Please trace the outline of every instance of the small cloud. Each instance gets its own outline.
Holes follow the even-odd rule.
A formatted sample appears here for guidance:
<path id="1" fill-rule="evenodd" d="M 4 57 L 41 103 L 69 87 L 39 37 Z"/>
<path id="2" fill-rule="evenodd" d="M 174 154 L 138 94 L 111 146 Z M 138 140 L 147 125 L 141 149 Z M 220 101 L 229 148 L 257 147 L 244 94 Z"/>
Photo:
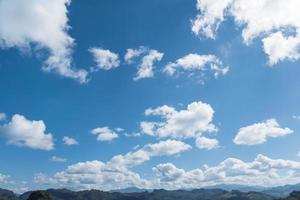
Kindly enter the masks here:
<path id="1" fill-rule="evenodd" d="M 0 121 L 2 121 L 6 120 L 6 114 L 4 113 L 0 113 Z"/>
<path id="2" fill-rule="evenodd" d="M 73 138 L 66 136 L 63 138 L 63 142 L 64 144 L 69 146 L 73 145 L 77 145 L 80 143 L 76 142 L 78 141 Z"/>
<path id="3" fill-rule="evenodd" d="M 96 63 L 96 68 L 91 69 L 94 71 L 98 71 L 99 69 L 106 70 L 110 70 L 119 67 L 120 63 L 119 57 L 118 54 L 115 53 L 110 51 L 110 50 L 99 48 L 93 47 L 95 48 L 90 48 L 89 51 L 93 56 Z"/>
<path id="4" fill-rule="evenodd" d="M 100 141 L 111 141 L 117 138 L 118 138 L 118 134 L 112 130 L 108 127 L 98 127 L 100 128 L 96 128 L 90 131 L 93 135 L 97 135 L 97 140 Z"/>
<path id="5" fill-rule="evenodd" d="M 58 157 L 56 156 L 52 156 L 50 159 L 50 161 L 55 162 L 66 162 L 69 161 L 65 158 Z"/>

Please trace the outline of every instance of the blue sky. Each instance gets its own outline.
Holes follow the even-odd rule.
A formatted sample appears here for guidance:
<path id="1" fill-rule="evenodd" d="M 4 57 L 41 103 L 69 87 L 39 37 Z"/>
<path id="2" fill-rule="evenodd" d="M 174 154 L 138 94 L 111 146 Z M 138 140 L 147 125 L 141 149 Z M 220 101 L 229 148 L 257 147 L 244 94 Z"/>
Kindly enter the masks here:
<path id="1" fill-rule="evenodd" d="M 292 8 L 300 4 L 295 0 L 284 3 L 280 0 L 273 1 L 274 7 L 284 4 L 285 12 L 277 14 L 275 8 L 270 9 L 269 0 L 264 0 L 257 17 L 265 19 L 255 28 L 255 16 L 247 14 L 257 9 L 244 0 L 230 0 L 231 4 L 225 5 L 219 1 L 191 0 L 156 0 L 148 1 L 134 0 L 130 1 L 104 0 L 75 1 L 69 2 L 65 0 L 45 1 L 30 0 L 27 6 L 23 6 L 20 0 L 2 0 L 0 4 L 0 13 L 4 16 L 0 21 L 0 114 L 0 158 L 0 187 L 27 189 L 53 187 L 66 187 L 77 190 L 94 188 L 106 190 L 131 186 L 172 189 L 177 187 L 188 188 L 223 183 L 247 184 L 241 180 L 247 178 L 250 185 L 276 185 L 295 183 L 300 169 L 299 150 L 299 105 L 300 96 L 298 91 L 300 47 L 299 36 L 300 25 L 294 22 L 300 17 Z M 124 58 L 129 49 L 143 52 L 130 62 Z M 140 122 L 156 122 L 150 133 L 140 128 Z M 143 64 L 151 70 L 136 81 L 137 73 Z M 65 136 L 75 139 L 78 144 L 68 145 L 62 141 Z M 175 70 L 174 74 L 167 74 L 166 65 Z M 147 63 L 142 61 L 150 55 L 156 57 Z M 264 15 L 271 12 L 274 22 Z M 283 20 L 288 12 L 292 16 L 287 20 Z M 97 55 L 92 53 L 91 48 L 99 51 Z M 79 68 L 84 75 L 79 79 Z M 240 9 L 239 5 L 245 5 L 245 10 Z M 219 12 L 210 12 L 212 7 Z M 219 72 L 218 77 L 213 76 L 215 72 Z M 194 105 L 190 110 L 186 107 Z"/>

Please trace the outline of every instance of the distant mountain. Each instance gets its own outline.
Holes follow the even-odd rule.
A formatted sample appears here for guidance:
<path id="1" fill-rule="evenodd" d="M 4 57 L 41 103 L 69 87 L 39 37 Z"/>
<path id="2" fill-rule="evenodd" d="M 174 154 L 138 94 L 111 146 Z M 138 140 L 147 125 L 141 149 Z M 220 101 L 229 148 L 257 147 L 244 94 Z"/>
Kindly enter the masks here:
<path id="1" fill-rule="evenodd" d="M 137 188 L 127 188 L 125 189 L 107 192 L 96 190 L 89 190 L 76 192 L 66 189 L 50 189 L 42 191 L 30 191 L 18 196 L 8 190 L 0 189 L 0 200 L 300 200 L 300 184 L 295 185 L 288 185 L 280 187 L 276 187 L 269 189 L 258 187 L 249 187 L 238 185 L 224 185 L 212 186 L 215 187 L 221 187 L 219 188 L 210 188 L 186 190 L 166 190 L 162 189 L 150 191 Z M 239 188 L 239 190 L 229 190 L 233 188 Z M 252 191 L 254 190 L 260 190 L 258 191 Z"/>
<path id="2" fill-rule="evenodd" d="M 206 189 L 222 189 L 228 191 L 237 190 L 243 192 L 259 192 L 267 190 L 272 188 L 263 187 L 257 186 L 250 186 L 234 184 L 221 184 L 212 186 L 204 187 Z"/>
<path id="3" fill-rule="evenodd" d="M 154 190 L 151 192 L 146 191 L 144 192 L 129 193 L 111 192 L 105 192 L 97 190 L 93 190 L 83 191 L 76 192 L 65 189 L 50 189 L 43 191 L 27 192 L 19 196 L 19 198 L 13 200 L 176 200 L 240 200 L 275 200 L 272 196 L 262 193 L 256 192 L 242 192 L 234 190 L 235 191 L 228 191 L 220 189 L 197 189 L 188 191 L 186 190 L 175 190 L 171 191 L 160 189 L 162 190 Z M 4 196 L 0 196 L 0 200 L 12 200 Z"/>
<path id="4" fill-rule="evenodd" d="M 145 192 L 149 191 L 147 192 L 151 192 L 154 190 L 143 189 L 136 187 L 129 187 L 127 188 L 119 189 L 115 190 L 111 190 L 110 192 L 114 192 L 127 193 L 138 193 Z"/>
<path id="5" fill-rule="evenodd" d="M 300 191 L 300 184 L 295 184 L 297 185 L 288 185 L 276 187 L 268 189 L 261 191 L 262 192 L 266 194 L 268 194 L 275 197 L 286 197 L 291 193 L 294 191 Z"/>

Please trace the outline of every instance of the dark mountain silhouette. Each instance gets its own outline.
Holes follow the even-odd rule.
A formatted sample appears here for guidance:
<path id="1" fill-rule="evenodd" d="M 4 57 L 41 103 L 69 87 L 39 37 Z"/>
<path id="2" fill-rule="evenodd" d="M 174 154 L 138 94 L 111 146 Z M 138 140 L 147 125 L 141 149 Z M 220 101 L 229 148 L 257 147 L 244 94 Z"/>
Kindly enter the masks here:
<path id="1" fill-rule="evenodd" d="M 123 193 L 119 192 L 107 192 L 96 190 L 91 190 L 81 191 L 77 192 L 66 189 L 50 189 L 42 191 L 33 191 L 27 192 L 17 197 L 13 192 L 6 190 L 0 190 L 0 200 L 300 200 L 300 192 L 293 192 L 287 197 L 283 198 L 279 198 L 260 192 L 244 192 L 236 190 L 228 191 L 221 189 L 204 189 L 182 190 L 162 190 L 164 189 L 150 191 L 138 192 Z"/>
<path id="2" fill-rule="evenodd" d="M 43 191 L 34 191 L 36 192 L 32 192 L 29 197 L 28 200 L 53 200 L 47 192 Z"/>
<path id="3" fill-rule="evenodd" d="M 16 195 L 11 191 L 3 189 L 0 189 L 0 200 L 16 200 L 18 199 Z"/>

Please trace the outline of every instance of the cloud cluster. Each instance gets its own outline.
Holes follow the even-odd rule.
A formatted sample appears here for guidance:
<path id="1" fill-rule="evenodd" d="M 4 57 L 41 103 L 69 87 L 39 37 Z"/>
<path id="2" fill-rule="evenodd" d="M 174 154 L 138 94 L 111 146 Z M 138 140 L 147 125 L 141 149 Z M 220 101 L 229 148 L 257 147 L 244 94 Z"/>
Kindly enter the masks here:
<path id="1" fill-rule="evenodd" d="M 219 75 L 225 75 L 229 72 L 229 67 L 223 65 L 223 63 L 214 55 L 205 55 L 193 54 L 189 54 L 179 59 L 174 62 L 171 62 L 166 65 L 164 69 L 164 72 L 171 76 L 173 76 L 177 73 L 184 72 L 186 71 L 190 73 L 190 75 L 195 75 L 195 73 L 199 72 L 203 75 L 204 71 L 210 70 L 213 74 L 216 79 Z"/>
<path id="2" fill-rule="evenodd" d="M 237 134 L 233 140 L 235 144 L 242 145 L 254 145 L 261 144 L 266 142 L 268 138 L 275 138 L 285 136 L 290 134 L 294 131 L 288 128 L 281 128 L 276 119 L 269 119 L 259 123 L 255 123 L 255 124 L 240 128 Z"/>
<path id="3" fill-rule="evenodd" d="M 17 115 L 14 115 L 9 123 L 4 125 L 0 127 L 0 136 L 5 137 L 7 140 L 8 144 L 17 145 L 15 146 L 24 147 L 28 147 L 33 149 L 46 150 L 53 150 L 54 148 L 54 144 L 53 137 L 51 133 L 46 133 L 46 127 L 43 121 L 42 120 L 38 121 L 31 121 L 25 118 L 24 116 L 16 114 Z"/>
<path id="4" fill-rule="evenodd" d="M 80 162 L 70 166 L 66 170 L 56 173 L 51 178 L 43 174 L 37 174 L 35 177 L 35 182 L 40 184 L 53 185 L 60 187 L 65 187 L 77 190 L 84 189 L 98 189 L 107 190 L 117 188 L 122 188 L 131 186 L 146 187 L 150 187 L 150 182 L 140 177 L 140 175 L 130 170 L 131 167 L 141 164 L 153 157 L 158 156 L 168 156 L 178 154 L 188 150 L 192 147 L 182 142 L 173 140 L 168 140 L 153 144 L 149 144 L 139 149 L 124 155 L 117 155 L 111 158 L 111 160 L 105 163 L 101 161 L 93 160 L 95 161 Z"/>
<path id="5" fill-rule="evenodd" d="M 164 151 L 158 154 L 152 154 L 154 150 L 145 150 L 149 147 L 145 147 L 134 152 L 130 152 L 125 155 L 114 156 L 109 162 L 105 163 L 97 160 L 93 161 L 82 162 L 69 166 L 66 170 L 56 173 L 51 178 L 43 174 L 39 174 L 35 177 L 35 181 L 40 184 L 55 185 L 59 187 L 65 187 L 78 190 L 83 189 L 98 189 L 107 190 L 132 186 L 147 188 L 160 188 L 171 189 L 194 188 L 198 188 L 211 185 L 222 184 L 239 184 L 251 186 L 275 186 L 287 184 L 297 184 L 300 177 L 300 162 L 290 160 L 278 159 L 272 159 L 264 155 L 258 155 L 253 161 L 248 162 L 235 158 L 228 158 L 216 165 L 211 167 L 206 165 L 199 168 L 193 169 L 188 171 L 177 167 L 171 163 L 163 163 L 153 167 L 154 176 L 150 178 L 146 179 L 142 177 L 128 168 L 141 164 L 148 159 L 144 159 L 145 155 L 150 154 L 154 156 L 163 155 L 173 155 L 177 152 Z M 180 151 L 186 151 L 185 147 Z"/>
<path id="6" fill-rule="evenodd" d="M 38 54 L 42 54 L 46 49 L 48 52 L 48 57 L 44 62 L 42 69 L 45 71 L 52 71 L 57 73 L 62 76 L 74 79 L 82 83 L 87 82 L 87 78 L 88 72 L 84 70 L 79 70 L 72 68 L 72 49 L 74 45 L 74 39 L 68 35 L 67 31 L 70 28 L 68 24 L 67 7 L 70 3 L 70 0 L 54 0 L 48 1 L 30 0 L 26 1 L 18 0 L 2 0 L 0 3 L 0 47 L 5 48 L 17 47 L 23 51 L 25 50 L 32 49 Z"/>
<path id="7" fill-rule="evenodd" d="M 197 0 L 197 8 L 200 12 L 193 22 L 192 30 L 195 34 L 204 36 L 210 38 L 215 38 L 220 24 L 224 21 L 227 16 L 232 17 L 238 26 L 242 27 L 242 36 L 246 44 L 250 44 L 252 40 L 257 38 L 261 39 L 265 53 L 269 56 L 269 64 L 272 65 L 284 60 L 296 60 L 300 58 L 300 15 L 298 11 L 300 4 L 299 0 L 289 0 L 285 1 L 279 0 L 255 0 L 251 1 L 245 0 Z"/>
<path id="8" fill-rule="evenodd" d="M 263 155 L 259 155 L 251 162 L 245 162 L 236 158 L 228 158 L 216 166 L 210 167 L 206 166 L 188 171 L 178 168 L 171 163 L 161 164 L 153 168 L 159 179 L 159 186 L 165 188 L 171 189 L 186 188 L 197 188 L 210 185 L 221 184 L 238 184 L 258 186 L 270 186 L 299 183 L 300 162 L 280 159 L 272 159 Z"/>

